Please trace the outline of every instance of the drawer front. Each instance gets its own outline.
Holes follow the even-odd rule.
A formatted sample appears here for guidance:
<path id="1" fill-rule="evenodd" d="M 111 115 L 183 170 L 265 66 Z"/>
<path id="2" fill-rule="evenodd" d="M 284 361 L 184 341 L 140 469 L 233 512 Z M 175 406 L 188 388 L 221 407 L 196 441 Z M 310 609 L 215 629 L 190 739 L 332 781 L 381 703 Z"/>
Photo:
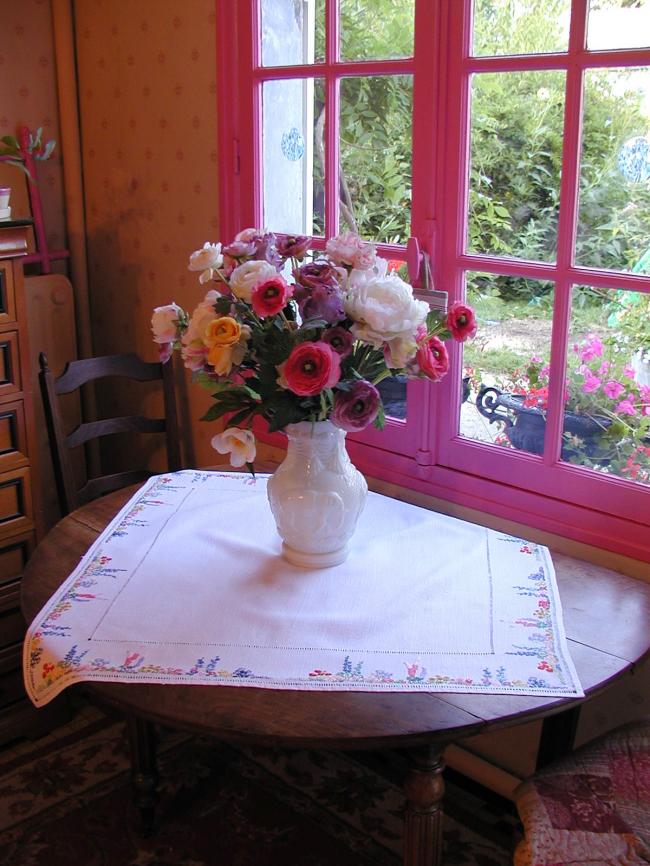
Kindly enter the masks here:
<path id="1" fill-rule="evenodd" d="M 15 300 L 15 296 L 12 265 L 8 262 L 0 262 L 0 325 L 16 322 Z"/>
<path id="2" fill-rule="evenodd" d="M 19 342 L 18 333 L 14 331 L 0 332 L 0 397 L 2 397 L 20 392 L 22 388 L 21 383 L 21 376 L 19 358 Z"/>
<path id="3" fill-rule="evenodd" d="M 0 651 L 0 709 L 25 698 L 22 669 L 22 647 L 20 643 Z"/>
<path id="4" fill-rule="evenodd" d="M 12 607 L 0 611 L 0 651 L 11 645 L 18 643 L 22 641 L 26 630 L 26 624 L 19 606 L 20 598 L 20 585 L 17 581 L 14 596 L 14 603 Z"/>
<path id="5" fill-rule="evenodd" d="M 13 592 L 15 585 L 20 582 L 27 561 L 35 547 L 35 540 L 33 532 L 7 539 L 0 548 L 0 610 L 4 610 L 7 606 L 6 602 L 7 594 Z"/>
<path id="6" fill-rule="evenodd" d="M 24 406 L 22 400 L 0 403 L 0 473 L 13 468 L 26 465 L 29 461 L 27 450 L 27 441 L 24 410 Z"/>
<path id="7" fill-rule="evenodd" d="M 22 468 L 3 473 L 0 477 L 0 538 L 31 529 L 33 524 L 30 472 L 28 468 Z"/>

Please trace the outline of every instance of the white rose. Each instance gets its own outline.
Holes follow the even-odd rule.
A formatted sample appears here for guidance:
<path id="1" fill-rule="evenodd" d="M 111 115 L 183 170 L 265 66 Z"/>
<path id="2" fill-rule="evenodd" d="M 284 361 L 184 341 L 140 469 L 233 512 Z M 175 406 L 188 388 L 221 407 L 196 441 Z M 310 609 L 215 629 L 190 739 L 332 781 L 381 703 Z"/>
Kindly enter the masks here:
<path id="1" fill-rule="evenodd" d="M 256 454 L 256 448 L 254 434 L 250 431 L 235 427 L 231 427 L 216 435 L 212 438 L 211 443 L 212 447 L 220 454 L 230 454 L 230 463 L 234 468 L 238 468 L 254 461 Z"/>
<path id="2" fill-rule="evenodd" d="M 172 343 L 177 337 L 179 316 L 184 312 L 176 303 L 172 302 L 171 304 L 155 308 L 152 316 L 151 323 L 154 342 L 161 344 Z"/>
<path id="3" fill-rule="evenodd" d="M 354 322 L 351 331 L 356 338 L 379 348 L 386 342 L 390 343 L 399 340 L 412 340 L 417 329 L 426 319 L 429 309 L 428 303 L 413 298 L 412 287 L 392 272 L 386 276 L 370 276 L 366 279 L 358 278 L 351 287 L 344 301 L 345 312 Z"/>
<path id="4" fill-rule="evenodd" d="M 251 303 L 253 288 L 258 284 L 266 280 L 276 277 L 278 273 L 275 267 L 264 260 L 252 260 L 244 263 L 235 268 L 230 277 L 230 288 L 232 292 L 236 297 L 249 303 Z"/>
<path id="5" fill-rule="evenodd" d="M 189 260 L 188 270 L 193 271 L 202 271 L 198 281 L 202 284 L 213 278 L 213 271 L 223 266 L 223 257 L 221 253 L 221 243 L 212 244 L 206 241 L 203 248 L 192 253 Z"/>

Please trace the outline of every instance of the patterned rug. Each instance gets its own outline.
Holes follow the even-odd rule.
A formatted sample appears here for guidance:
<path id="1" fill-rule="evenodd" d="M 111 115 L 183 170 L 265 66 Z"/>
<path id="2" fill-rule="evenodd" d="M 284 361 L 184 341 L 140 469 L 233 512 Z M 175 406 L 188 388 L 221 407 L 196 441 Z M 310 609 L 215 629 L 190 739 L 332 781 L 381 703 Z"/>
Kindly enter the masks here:
<path id="1" fill-rule="evenodd" d="M 402 798 L 399 782 L 405 770 L 397 753 L 323 753 L 314 751 L 288 752 L 239 748 L 171 732 L 161 732 L 159 818 L 155 833 L 146 839 L 139 837 L 137 816 L 131 802 L 128 755 L 123 723 L 83 705 L 73 721 L 48 737 L 32 743 L 24 742 L 0 752 L 0 862 L 6 866 L 278 866 L 393 866 L 401 862 Z M 461 866 L 507 866 L 519 832 L 509 804 L 464 789 L 448 779 L 444 829 L 445 863 Z"/>

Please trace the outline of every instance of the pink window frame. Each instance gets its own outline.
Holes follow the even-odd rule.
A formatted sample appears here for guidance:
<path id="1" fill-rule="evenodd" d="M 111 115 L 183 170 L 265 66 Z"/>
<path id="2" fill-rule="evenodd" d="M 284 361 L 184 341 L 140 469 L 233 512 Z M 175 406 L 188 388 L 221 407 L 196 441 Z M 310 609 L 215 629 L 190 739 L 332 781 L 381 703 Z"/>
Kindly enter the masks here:
<path id="1" fill-rule="evenodd" d="M 650 489 L 558 462 L 562 431 L 561 387 L 570 317 L 570 289 L 573 283 L 650 292 L 650 281 L 644 277 L 574 266 L 572 259 L 577 216 L 582 76 L 588 68 L 650 65 L 650 50 L 586 51 L 586 0 L 572 0 L 572 28 L 567 52 L 543 55 L 471 57 L 471 0 L 416 1 L 414 57 L 406 60 L 338 62 L 335 40 L 327 36 L 325 61 L 307 66 L 260 67 L 258 2 L 247 3 L 245 14 L 237 0 L 218 0 L 217 7 L 220 176 L 220 233 L 226 239 L 247 225 L 261 224 L 261 152 L 256 129 L 260 129 L 262 81 L 272 79 L 324 77 L 329 101 L 326 122 L 326 237 L 338 230 L 338 194 L 335 171 L 338 147 L 338 80 L 346 75 L 413 74 L 413 178 L 412 233 L 431 257 L 434 283 L 448 291 L 451 299 L 463 298 L 465 273 L 473 270 L 551 280 L 555 285 L 552 343 L 554 397 L 549 407 L 545 454 L 540 458 L 464 439 L 458 435 L 460 399 L 461 352 L 452 350 L 452 372 L 442 384 L 410 383 L 407 422 L 389 422 L 385 431 L 371 431 L 348 442 L 352 458 L 367 474 L 455 503 L 650 562 Z M 551 264 L 466 253 L 465 248 L 469 147 L 469 88 L 472 73 L 530 69 L 566 70 L 567 82 L 557 261 Z M 328 34 L 338 34 L 338 4 L 327 2 Z M 404 248 L 380 245 L 381 252 L 391 258 L 404 257 Z M 237 70 L 237 89 L 233 92 L 233 70 Z M 276 434 L 271 444 L 284 444 Z"/>

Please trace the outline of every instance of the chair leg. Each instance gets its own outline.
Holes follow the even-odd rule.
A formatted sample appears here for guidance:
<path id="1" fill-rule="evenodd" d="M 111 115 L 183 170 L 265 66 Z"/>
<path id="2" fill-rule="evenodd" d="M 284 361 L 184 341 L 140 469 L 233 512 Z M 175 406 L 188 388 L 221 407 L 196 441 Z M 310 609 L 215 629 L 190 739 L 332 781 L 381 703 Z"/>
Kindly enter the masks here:
<path id="1" fill-rule="evenodd" d="M 133 802 L 139 812 L 141 825 L 141 831 L 143 835 L 150 835 L 153 830 L 157 800 L 158 775 L 156 761 L 156 733 L 154 724 L 134 715 L 127 715 L 127 725 L 131 763 Z"/>

